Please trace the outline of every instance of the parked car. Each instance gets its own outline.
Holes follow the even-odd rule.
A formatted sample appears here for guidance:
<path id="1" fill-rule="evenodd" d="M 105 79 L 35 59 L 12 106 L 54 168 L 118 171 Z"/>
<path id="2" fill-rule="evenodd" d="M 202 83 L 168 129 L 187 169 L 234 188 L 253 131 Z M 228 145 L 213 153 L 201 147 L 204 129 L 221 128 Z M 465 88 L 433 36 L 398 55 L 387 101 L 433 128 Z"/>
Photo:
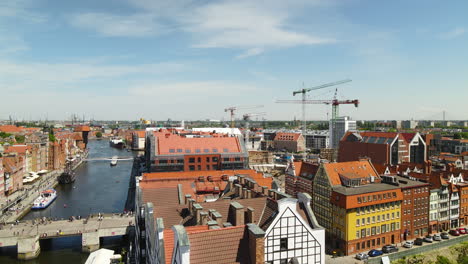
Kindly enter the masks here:
<path id="1" fill-rule="evenodd" d="M 399 250 L 397 246 L 395 245 L 386 245 L 382 247 L 382 251 L 385 253 L 389 253 L 396 252 Z"/>
<path id="2" fill-rule="evenodd" d="M 439 234 L 434 234 L 432 238 L 434 242 L 435 241 L 441 241 L 442 239 L 441 235 Z"/>
<path id="3" fill-rule="evenodd" d="M 466 229 L 464 228 L 457 228 L 457 231 L 461 234 L 467 234 Z"/>
<path id="4" fill-rule="evenodd" d="M 441 232 L 441 238 L 444 239 L 449 239 L 449 237 L 448 233 L 443 232 L 442 234 Z"/>
<path id="5" fill-rule="evenodd" d="M 418 238 L 414 241 L 414 245 L 423 245 L 424 240 L 422 238 Z"/>
<path id="6" fill-rule="evenodd" d="M 384 253 L 380 250 L 373 249 L 369 251 L 368 254 L 370 257 L 373 257 L 382 255 Z"/>
<path id="7" fill-rule="evenodd" d="M 414 244 L 414 241 L 405 241 L 403 245 L 403 247 L 408 248 L 412 248 Z"/>
<path id="8" fill-rule="evenodd" d="M 356 259 L 361 260 L 367 260 L 369 257 L 369 255 L 365 253 L 358 253 L 355 257 Z"/>
<path id="9" fill-rule="evenodd" d="M 449 231 L 450 235 L 455 236 L 459 236 L 460 234 L 457 230 L 453 229 L 451 231 L 450 229 L 450 233 Z"/>
<path id="10" fill-rule="evenodd" d="M 425 236 L 423 240 L 424 240 L 424 242 L 432 243 L 433 241 L 432 236 L 430 235 L 426 235 L 428 236 Z"/>

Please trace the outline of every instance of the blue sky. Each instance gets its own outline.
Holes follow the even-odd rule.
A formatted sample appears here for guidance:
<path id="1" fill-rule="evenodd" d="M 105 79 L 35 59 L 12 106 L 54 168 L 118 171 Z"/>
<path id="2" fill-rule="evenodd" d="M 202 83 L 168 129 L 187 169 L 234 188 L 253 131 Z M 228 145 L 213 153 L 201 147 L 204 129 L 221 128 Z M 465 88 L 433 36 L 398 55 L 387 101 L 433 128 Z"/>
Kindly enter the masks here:
<path id="1" fill-rule="evenodd" d="M 92 0 L 72 1 L 46 0 L 10 0 L 0 2 L 0 119 L 6 119 L 10 114 L 19 118 L 66 119 L 73 113 L 99 119 L 124 119 L 135 120 L 141 117 L 153 120 L 229 119 L 224 107 L 262 104 L 265 108 L 245 111 L 264 111 L 268 120 L 301 118 L 301 105 L 275 104 L 276 99 L 300 99 L 291 95 L 294 90 L 349 78 L 352 82 L 337 86 L 339 99 L 358 99 L 362 102 L 358 109 L 344 104 L 339 111 L 356 119 L 441 119 L 443 109 L 449 119 L 467 119 L 466 103 L 468 95 L 468 1 L 456 1 L 288 0 L 255 1 L 243 0 L 198 1 L 186 0 L 159 1 L 155 0 Z M 307 120 L 325 120 L 331 109 L 325 105 L 308 105 Z M 310 99 L 332 99 L 334 87 L 309 93 Z"/>

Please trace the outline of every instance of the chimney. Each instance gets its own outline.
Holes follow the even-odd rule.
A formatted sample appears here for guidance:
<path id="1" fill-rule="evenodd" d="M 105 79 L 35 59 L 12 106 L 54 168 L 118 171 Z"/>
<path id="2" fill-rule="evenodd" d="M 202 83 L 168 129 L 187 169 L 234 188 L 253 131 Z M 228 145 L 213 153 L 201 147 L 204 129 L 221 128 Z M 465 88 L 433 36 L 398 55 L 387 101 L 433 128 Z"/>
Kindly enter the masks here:
<path id="1" fill-rule="evenodd" d="M 214 221 L 215 220 L 210 220 L 210 222 L 209 220 L 207 224 L 210 230 L 211 229 L 217 229 L 214 227 L 218 227 L 219 229 L 218 222 Z"/>
<path id="2" fill-rule="evenodd" d="M 201 223 L 201 218 L 200 214 L 203 209 L 203 208 L 200 204 L 196 203 L 191 207 L 193 207 L 192 211 L 195 216 L 196 224 L 196 225 L 200 225 Z"/>
<path id="3" fill-rule="evenodd" d="M 254 215 L 254 211 L 256 211 L 251 207 L 247 207 L 245 218 L 245 223 L 249 224 L 250 223 L 255 223 Z"/>
<path id="4" fill-rule="evenodd" d="M 215 211 L 213 211 L 211 216 L 213 220 L 217 222 L 219 226 L 222 226 L 222 216 L 219 212 Z"/>
<path id="5" fill-rule="evenodd" d="M 251 199 L 252 197 L 252 191 L 251 190 L 247 190 L 247 199 Z"/>
<path id="6" fill-rule="evenodd" d="M 223 222 L 223 227 L 232 227 L 232 224 L 229 222 L 225 222 L 224 224 Z"/>
<path id="7" fill-rule="evenodd" d="M 268 192 L 268 197 L 275 199 L 274 198 L 274 190 L 273 189 L 269 189 Z"/>
<path id="8" fill-rule="evenodd" d="M 248 198 L 247 195 L 247 188 L 243 187 L 245 188 L 242 188 L 242 198 L 244 199 Z"/>
<path id="9" fill-rule="evenodd" d="M 236 196 L 240 197 L 241 199 L 242 197 L 242 192 L 241 194 L 242 186 L 239 184 L 235 184 L 235 190 Z"/>
<path id="10" fill-rule="evenodd" d="M 189 203 L 190 198 L 191 200 L 191 195 L 190 194 L 186 194 L 185 197 L 185 205 L 188 205 Z"/>
<path id="11" fill-rule="evenodd" d="M 209 219 L 208 214 L 209 213 L 205 211 L 201 211 L 203 212 L 200 212 L 201 221 L 201 225 L 207 225 Z"/>
<path id="12" fill-rule="evenodd" d="M 245 183 L 245 177 L 243 175 L 239 175 L 239 181 L 241 185 L 244 185 Z"/>
<path id="13" fill-rule="evenodd" d="M 268 187 L 266 186 L 262 186 L 262 194 L 266 196 L 268 195 Z"/>
<path id="14" fill-rule="evenodd" d="M 265 263 L 264 255 L 265 237 L 265 232 L 259 227 L 255 224 L 250 223 L 248 224 L 247 225 L 248 231 L 248 235 L 250 259 L 250 264 L 261 264 Z"/>
<path id="15" fill-rule="evenodd" d="M 193 212 L 192 209 L 193 209 L 193 205 L 195 202 L 195 200 L 190 198 L 189 200 L 188 198 L 188 208 L 191 213 Z"/>
<path id="16" fill-rule="evenodd" d="M 230 209 L 231 213 L 234 217 L 233 225 L 235 226 L 244 225 L 244 207 L 240 204 L 237 202 L 232 202 L 230 205 Z"/>

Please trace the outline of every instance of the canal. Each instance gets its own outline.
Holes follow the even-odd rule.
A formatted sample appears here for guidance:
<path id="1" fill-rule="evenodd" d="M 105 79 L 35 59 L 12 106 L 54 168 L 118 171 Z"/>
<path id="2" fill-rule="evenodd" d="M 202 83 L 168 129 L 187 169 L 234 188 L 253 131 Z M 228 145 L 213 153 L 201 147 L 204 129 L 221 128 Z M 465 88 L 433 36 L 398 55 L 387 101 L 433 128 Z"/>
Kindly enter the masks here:
<path id="1" fill-rule="evenodd" d="M 117 166 L 110 166 L 110 161 L 95 160 L 91 160 L 78 167 L 75 171 L 77 175 L 76 180 L 73 184 L 56 186 L 58 198 L 47 208 L 43 210 L 29 212 L 23 219 L 29 220 L 42 217 L 61 218 L 67 219 L 71 216 L 86 216 L 92 213 L 118 213 L 123 211 L 126 201 L 132 165 L 132 160 L 124 161 L 118 161 Z M 16 248 L 12 248 L 0 249 L 0 263 L 4 264 L 15 263 L 25 263 L 29 264 L 44 263 L 62 263 L 73 264 L 84 263 L 89 255 L 81 252 L 81 237 L 68 237 L 41 241 L 41 253 L 37 259 L 28 261 L 21 261 L 16 260 Z M 108 141 L 104 140 L 91 140 L 88 145 L 89 151 L 89 159 L 117 156 L 122 157 L 133 157 L 138 154 L 135 152 L 129 152 L 125 149 L 110 148 Z M 102 247 L 119 250 L 123 239 L 117 238 L 104 239 Z"/>

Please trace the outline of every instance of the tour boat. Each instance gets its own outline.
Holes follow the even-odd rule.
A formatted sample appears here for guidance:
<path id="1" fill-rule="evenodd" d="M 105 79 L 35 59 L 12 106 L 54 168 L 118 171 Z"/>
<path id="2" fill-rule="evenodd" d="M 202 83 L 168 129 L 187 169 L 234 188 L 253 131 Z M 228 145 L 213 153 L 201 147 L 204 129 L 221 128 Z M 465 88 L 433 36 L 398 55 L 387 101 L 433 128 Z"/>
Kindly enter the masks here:
<path id="1" fill-rule="evenodd" d="M 49 189 L 42 191 L 39 197 L 35 199 L 33 204 L 32 209 L 44 209 L 48 207 L 56 198 L 57 197 L 56 190 L 54 189 Z"/>
<path id="2" fill-rule="evenodd" d="M 113 156 L 110 163 L 111 166 L 116 166 L 117 164 L 117 162 L 118 156 Z"/>
<path id="3" fill-rule="evenodd" d="M 125 144 L 124 145 L 124 141 L 120 138 L 116 137 L 114 137 L 110 139 L 110 146 L 112 147 L 119 148 L 123 148 Z"/>

